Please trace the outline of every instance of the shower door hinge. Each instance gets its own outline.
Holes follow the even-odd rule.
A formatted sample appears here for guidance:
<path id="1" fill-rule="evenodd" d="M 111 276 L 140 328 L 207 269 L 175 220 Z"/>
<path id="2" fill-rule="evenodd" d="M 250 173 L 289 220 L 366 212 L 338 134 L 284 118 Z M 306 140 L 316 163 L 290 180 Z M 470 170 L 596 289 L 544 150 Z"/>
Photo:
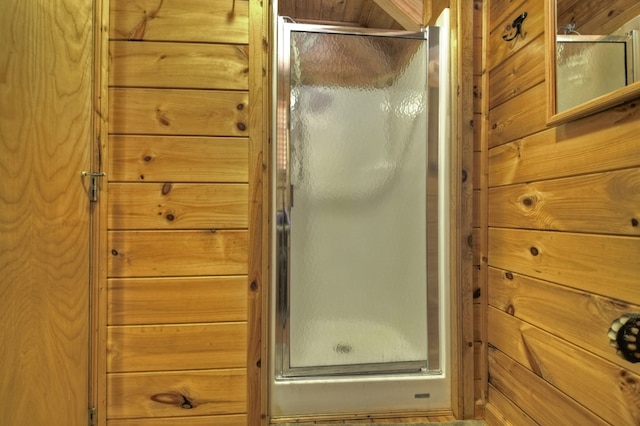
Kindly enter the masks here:
<path id="1" fill-rule="evenodd" d="M 97 411 L 95 407 L 89 407 L 88 413 L 89 415 L 89 423 L 88 421 L 89 426 L 96 426 L 97 424 Z"/>
<path id="2" fill-rule="evenodd" d="M 91 203 L 92 202 L 97 202 L 98 200 L 99 185 L 98 184 L 98 178 L 107 175 L 103 172 L 93 172 L 83 171 L 81 176 L 90 177 L 91 180 L 88 192 Z"/>

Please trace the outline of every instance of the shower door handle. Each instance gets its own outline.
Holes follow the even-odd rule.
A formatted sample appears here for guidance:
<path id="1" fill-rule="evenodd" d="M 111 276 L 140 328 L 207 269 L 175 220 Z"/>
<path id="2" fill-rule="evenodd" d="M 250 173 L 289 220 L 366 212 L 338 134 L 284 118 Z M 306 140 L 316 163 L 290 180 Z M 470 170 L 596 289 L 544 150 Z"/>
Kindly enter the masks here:
<path id="1" fill-rule="evenodd" d="M 288 298 L 289 264 L 289 234 L 290 226 L 289 213 L 287 207 L 283 207 L 283 209 L 277 212 L 277 237 L 278 262 L 277 266 L 278 270 L 277 276 L 278 296 L 278 311 L 282 328 L 285 328 L 288 316 Z"/>

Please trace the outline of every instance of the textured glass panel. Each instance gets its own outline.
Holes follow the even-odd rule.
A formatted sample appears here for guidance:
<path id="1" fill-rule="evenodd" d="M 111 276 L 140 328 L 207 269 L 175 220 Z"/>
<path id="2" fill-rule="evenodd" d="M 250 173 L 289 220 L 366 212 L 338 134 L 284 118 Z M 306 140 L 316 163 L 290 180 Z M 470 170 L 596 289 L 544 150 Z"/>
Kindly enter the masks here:
<path id="1" fill-rule="evenodd" d="M 557 111 L 563 111 L 625 86 L 627 82 L 626 43 L 602 42 L 557 42 Z"/>
<path id="2" fill-rule="evenodd" d="M 290 212 L 290 367 L 304 367 L 426 360 L 426 158 L 426 48 L 423 40 L 292 32 L 290 143 L 290 177 L 293 188 L 293 206 Z"/>

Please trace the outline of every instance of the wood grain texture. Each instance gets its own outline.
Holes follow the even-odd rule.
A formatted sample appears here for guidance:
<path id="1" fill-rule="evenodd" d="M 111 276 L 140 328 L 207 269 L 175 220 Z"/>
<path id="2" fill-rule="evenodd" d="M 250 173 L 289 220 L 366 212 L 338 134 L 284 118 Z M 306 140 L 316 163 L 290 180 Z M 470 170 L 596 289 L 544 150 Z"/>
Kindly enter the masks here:
<path id="1" fill-rule="evenodd" d="M 640 236 L 640 203 L 640 169 L 622 169 L 624 170 L 522 184 L 491 188 L 489 192 L 489 226 L 496 227 L 523 228 L 531 229 L 597 233 Z"/>
<path id="2" fill-rule="evenodd" d="M 489 147 L 492 148 L 500 145 L 535 133 L 546 129 L 546 88 L 545 84 L 538 84 L 520 95 L 498 106 L 490 111 L 488 116 L 489 136 Z"/>
<path id="3" fill-rule="evenodd" d="M 245 366 L 246 356 L 247 323 L 236 323 L 163 325 L 129 326 L 110 326 L 107 331 L 107 345 L 108 349 L 107 372 L 129 372 L 175 370 L 191 370 L 211 368 L 232 368 Z"/>
<path id="4" fill-rule="evenodd" d="M 610 34 L 618 29 L 627 22 L 640 14 L 640 4 L 635 0 L 615 0 L 606 2 L 564 1 L 558 1 L 558 13 L 557 18 L 559 27 L 570 23 L 576 24 L 576 30 L 584 35 L 591 34 L 601 35 Z"/>
<path id="5" fill-rule="evenodd" d="M 637 278 L 640 274 L 640 245 L 637 238 L 558 232 L 549 232 L 509 229 L 489 228 L 489 254 L 490 266 L 521 273 L 536 278 L 559 283 L 577 289 L 640 305 L 640 289 L 637 285 Z"/>
<path id="6" fill-rule="evenodd" d="M 489 80 L 491 84 L 489 90 L 492 96 L 489 100 L 489 108 L 492 109 L 533 87 L 543 82 L 545 78 L 545 63 L 544 59 L 545 49 L 544 36 L 541 34 L 532 41 L 527 49 L 522 49 L 491 70 Z"/>
<path id="7" fill-rule="evenodd" d="M 218 231 L 214 229 L 199 231 L 109 231 L 109 244 L 108 277 L 188 276 L 207 275 L 247 275 L 247 258 L 248 252 L 247 231 Z"/>
<path id="8" fill-rule="evenodd" d="M 264 425 L 268 423 L 270 410 L 268 393 L 270 378 L 268 371 L 271 351 L 269 335 L 270 331 L 269 311 L 271 258 L 270 254 L 270 204 L 271 188 L 268 182 L 271 173 L 270 154 L 271 104 L 270 85 L 272 80 L 270 59 L 275 40 L 269 36 L 272 23 L 275 18 L 271 14 L 271 6 L 260 0 L 250 0 L 250 36 L 249 99 L 250 103 L 249 120 L 249 156 L 248 160 L 249 186 L 249 210 L 247 282 L 247 305 L 248 333 L 246 345 L 246 357 L 247 379 L 246 407 L 248 424 Z"/>
<path id="9" fill-rule="evenodd" d="M 110 172 L 107 178 L 111 181 L 142 182 L 248 182 L 248 139 L 242 138 L 180 137 L 120 135 L 113 135 L 109 137 L 110 149 Z"/>
<path id="10" fill-rule="evenodd" d="M 498 350 L 492 349 L 489 353 L 489 366 L 490 384 L 531 417 L 536 424 L 548 426 L 567 424 L 603 426 L 609 424 L 571 398 L 519 363 Z"/>
<path id="11" fill-rule="evenodd" d="M 247 321 L 247 280 L 245 276 L 231 277 L 151 278 L 129 279 L 108 279 L 107 297 L 109 318 L 107 324 L 116 325 L 167 324 L 190 323 L 209 323 L 231 321 Z"/>
<path id="12" fill-rule="evenodd" d="M 123 41 L 111 41 L 110 46 L 111 71 L 108 76 L 110 86 L 128 87 L 212 89 L 233 90 L 248 90 L 248 47 L 244 45 L 234 45 L 191 43 L 176 43 L 160 42 L 146 43 Z"/>
<path id="13" fill-rule="evenodd" d="M 113 373 L 108 375 L 108 386 L 107 419 L 112 419 L 199 416 L 237 414 L 245 413 L 246 406 L 246 373 L 244 369 L 228 369 L 224 370 L 207 370 L 151 373 Z"/>
<path id="14" fill-rule="evenodd" d="M 616 354 L 605 334 L 613 322 L 627 312 L 640 312 L 640 306 L 630 304 L 540 280 L 534 279 L 511 272 L 489 268 L 489 305 L 557 336 L 636 374 L 640 374 L 640 365 L 628 363 Z"/>
<path id="15" fill-rule="evenodd" d="M 110 106 L 109 132 L 113 134 L 197 135 L 202 136 L 247 136 L 247 109 L 248 101 L 246 92 L 230 91 L 214 91 L 181 89 L 167 90 L 131 88 L 113 88 L 109 90 Z"/>
<path id="16" fill-rule="evenodd" d="M 112 0 L 111 5 L 111 13 L 110 38 L 119 40 L 172 41 L 227 43 L 247 44 L 248 40 L 248 0 L 242 0 L 230 1 L 226 0 Z"/>
<path id="17" fill-rule="evenodd" d="M 490 185 L 493 186 L 591 173 L 636 166 L 640 163 L 640 147 L 637 143 L 637 127 L 640 123 L 640 110 L 636 104 L 632 103 L 602 113 L 595 116 L 550 129 L 493 149 L 489 153 Z"/>
<path id="18" fill-rule="evenodd" d="M 148 419 L 133 419 L 111 420 L 107 421 L 107 426 L 175 426 L 178 424 L 181 426 L 248 426 L 246 415 L 223 415 L 221 416 L 209 416 L 187 417 L 179 417 Z"/>
<path id="19" fill-rule="evenodd" d="M 528 368 L 550 385 L 561 391 L 611 424 L 619 425 L 636 424 L 640 423 L 640 390 L 636 387 L 640 380 L 640 376 L 619 367 L 576 346 L 569 344 L 549 333 L 545 332 L 503 312 L 490 308 L 488 321 L 490 325 L 489 341 L 506 355 Z M 554 403 L 549 399 L 549 405 Z"/>
<path id="20" fill-rule="evenodd" d="M 0 186 L 0 352 L 0 415 L 2 424 L 63 426 L 87 424 L 89 366 L 89 324 L 90 220 L 86 181 L 82 179 L 81 172 L 91 168 L 93 65 L 93 2 L 85 0 L 63 0 L 56 2 L 26 2 L 9 0 L 0 2 Z"/>
<path id="21" fill-rule="evenodd" d="M 109 183 L 109 210 L 108 225 L 109 229 L 209 229 L 246 228 L 248 224 L 248 189 L 246 184 L 216 184 L 176 183 L 167 182 L 163 183 Z"/>
<path id="22" fill-rule="evenodd" d="M 491 70 L 522 49 L 524 49 L 539 36 L 544 33 L 545 18 L 544 7 L 544 1 L 536 0 L 526 0 L 518 5 L 516 8 L 508 8 L 509 14 L 504 16 L 502 21 L 498 23 L 496 28 L 489 33 L 489 38 L 487 48 L 487 70 Z M 525 12 L 527 12 L 527 16 L 523 22 L 521 35 L 510 41 L 505 41 L 503 38 L 506 26 L 511 26 L 513 20 Z M 491 2 L 500 5 L 505 2 Z"/>
<path id="23" fill-rule="evenodd" d="M 489 386 L 488 391 L 488 398 L 491 402 L 486 407 L 486 414 L 484 419 L 487 425 L 492 426 L 537 426 L 537 423 L 493 386 Z"/>

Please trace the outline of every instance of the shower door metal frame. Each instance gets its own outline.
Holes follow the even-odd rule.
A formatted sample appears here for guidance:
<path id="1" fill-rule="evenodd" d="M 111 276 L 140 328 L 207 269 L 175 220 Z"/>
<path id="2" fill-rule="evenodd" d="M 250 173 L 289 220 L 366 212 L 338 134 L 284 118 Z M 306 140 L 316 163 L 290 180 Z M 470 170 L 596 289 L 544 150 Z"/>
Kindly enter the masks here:
<path id="1" fill-rule="evenodd" d="M 290 367 L 290 302 L 289 298 L 290 268 L 288 262 L 290 251 L 290 234 L 289 211 L 292 206 L 293 192 L 290 177 L 290 54 L 291 32 L 305 32 L 418 39 L 427 42 L 427 54 L 439 46 L 439 27 L 429 27 L 420 32 L 385 30 L 290 23 L 281 17 L 278 21 L 278 35 L 276 93 L 276 142 L 274 146 L 274 220 L 275 296 L 275 380 L 287 380 L 350 376 L 369 374 L 441 374 L 440 345 L 439 284 L 438 259 L 427 259 L 426 299 L 427 311 L 427 359 L 423 361 L 409 361 L 302 367 Z M 427 253 L 438 253 L 438 124 L 438 96 L 430 94 L 427 89 L 427 119 L 426 198 L 427 202 L 426 211 L 427 228 L 436 226 L 434 232 L 426 232 Z"/>

